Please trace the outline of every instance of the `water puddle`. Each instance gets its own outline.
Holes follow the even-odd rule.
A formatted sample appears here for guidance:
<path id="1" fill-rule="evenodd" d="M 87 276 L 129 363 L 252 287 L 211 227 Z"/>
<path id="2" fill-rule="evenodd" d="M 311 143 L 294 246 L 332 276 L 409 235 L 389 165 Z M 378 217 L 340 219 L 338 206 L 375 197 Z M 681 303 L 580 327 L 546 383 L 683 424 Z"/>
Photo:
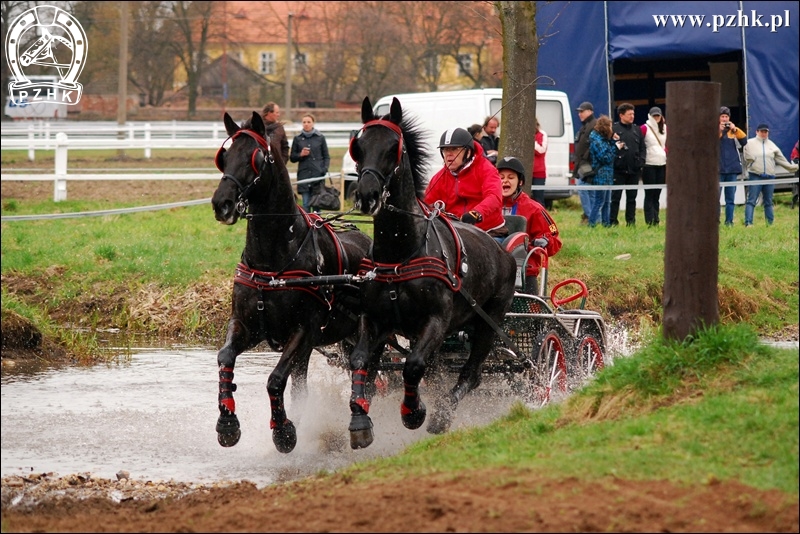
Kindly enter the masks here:
<path id="1" fill-rule="evenodd" d="M 350 374 L 327 363 L 327 359 L 316 352 L 312 354 L 308 383 L 309 394 L 306 400 L 293 399 L 287 386 L 287 412 L 297 427 L 298 445 L 290 455 L 277 452 L 272 442 L 266 381 L 278 358 L 278 353 L 250 351 L 238 356 L 235 369 L 237 412 L 243 433 L 238 445 L 225 449 L 218 444 L 216 432 L 218 379 L 215 347 L 131 347 L 130 340 L 110 347 L 108 353 L 121 355 L 118 362 L 87 367 L 27 367 L 21 361 L 14 367 L 3 366 L 1 382 L 2 463 L 0 476 L 51 473 L 57 476 L 79 473 L 113 479 L 120 470 L 128 471 L 133 479 L 197 483 L 248 480 L 259 486 L 300 478 L 322 471 L 331 471 L 364 460 L 395 454 L 411 443 L 430 436 L 423 427 L 413 431 L 403 428 L 398 410 L 403 393 L 398 390 L 374 397 L 370 413 L 374 423 L 375 441 L 367 449 L 352 451 L 348 442 Z M 518 397 L 481 394 L 503 379 L 486 375 L 480 388 L 461 402 L 451 430 L 487 424 L 506 414 Z M 636 349 L 624 329 L 608 327 L 607 365 L 613 357 L 629 354 Z M 433 398 L 422 386 L 421 393 L 432 408 Z M 453 386 L 455 374 L 447 376 L 446 387 Z"/>
<path id="2" fill-rule="evenodd" d="M 4 368 L 2 379 L 2 463 L 1 476 L 48 472 L 60 475 L 89 472 L 98 477 L 113 478 L 119 470 L 129 471 L 133 479 L 210 483 L 215 481 L 248 480 L 260 486 L 298 478 L 324 470 L 332 470 L 366 459 L 394 454 L 409 444 L 429 436 L 423 427 L 412 432 L 401 425 L 399 414 L 400 392 L 374 398 L 371 413 L 375 427 L 375 441 L 368 449 L 353 451 L 349 445 L 349 379 L 346 371 L 329 366 L 326 359 L 314 353 L 309 371 L 309 397 L 304 403 L 287 396 L 287 412 L 298 428 L 298 445 L 290 455 L 277 452 L 271 438 L 266 380 L 278 357 L 275 353 L 246 352 L 238 357 L 235 372 L 237 411 L 242 427 L 242 440 L 232 448 L 222 448 L 217 442 L 215 427 L 218 414 L 216 348 L 129 348 L 129 362 L 90 367 L 72 367 L 10 372 Z M 452 428 L 486 424 L 507 412 L 514 399 L 474 397 L 464 400 Z"/>

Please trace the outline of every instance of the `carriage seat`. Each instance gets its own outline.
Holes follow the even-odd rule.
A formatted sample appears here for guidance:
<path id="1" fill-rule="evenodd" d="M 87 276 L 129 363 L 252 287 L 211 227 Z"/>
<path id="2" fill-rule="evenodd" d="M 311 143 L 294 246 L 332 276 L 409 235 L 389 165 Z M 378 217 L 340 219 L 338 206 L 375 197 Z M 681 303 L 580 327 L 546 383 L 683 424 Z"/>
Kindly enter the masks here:
<path id="1" fill-rule="evenodd" d="M 525 216 L 519 215 L 506 215 L 504 217 L 506 226 L 508 229 L 510 235 L 517 232 L 526 232 L 527 228 L 527 220 Z"/>
<path id="2" fill-rule="evenodd" d="M 521 291 L 525 291 L 525 273 L 528 254 L 529 239 L 527 233 L 523 232 L 515 232 L 506 237 L 502 244 L 503 249 L 510 253 L 515 260 L 517 267 L 515 281 L 515 289 Z"/>

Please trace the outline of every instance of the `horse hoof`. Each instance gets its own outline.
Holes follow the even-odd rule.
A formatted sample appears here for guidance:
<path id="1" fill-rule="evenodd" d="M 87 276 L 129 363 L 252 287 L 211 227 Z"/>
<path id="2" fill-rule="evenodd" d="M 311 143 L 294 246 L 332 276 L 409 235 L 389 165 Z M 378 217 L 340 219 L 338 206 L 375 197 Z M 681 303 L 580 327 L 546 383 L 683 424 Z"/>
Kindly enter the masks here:
<path id="1" fill-rule="evenodd" d="M 235 445 L 239 442 L 241 435 L 241 430 L 237 430 L 232 434 L 228 434 L 218 433 L 217 438 L 220 445 L 224 447 L 231 447 Z"/>
<path id="2" fill-rule="evenodd" d="M 293 423 L 287 420 L 283 426 L 274 428 L 273 431 L 273 442 L 275 445 L 277 450 L 282 453 L 288 453 L 292 452 L 296 445 L 297 441 L 296 429 Z"/>
<path id="3" fill-rule="evenodd" d="M 434 414 L 427 427 L 427 432 L 431 434 L 444 434 L 449 430 L 451 422 L 451 418 L 447 415 L 445 415 L 440 412 Z"/>
<path id="4" fill-rule="evenodd" d="M 216 429 L 219 444 L 224 447 L 231 447 L 235 445 L 239 442 L 241 435 L 240 427 L 237 416 L 234 413 L 229 415 L 220 415 L 216 425 Z"/>
<path id="5" fill-rule="evenodd" d="M 424 403 L 420 401 L 418 409 L 401 415 L 403 424 L 407 429 L 414 430 L 419 428 L 424 422 L 426 418 L 426 407 Z"/>
<path id="6" fill-rule="evenodd" d="M 373 425 L 369 416 L 365 414 L 351 416 L 351 422 L 349 426 L 350 436 L 350 444 L 352 449 L 359 449 L 368 447 L 374 441 L 374 435 L 372 430 Z"/>

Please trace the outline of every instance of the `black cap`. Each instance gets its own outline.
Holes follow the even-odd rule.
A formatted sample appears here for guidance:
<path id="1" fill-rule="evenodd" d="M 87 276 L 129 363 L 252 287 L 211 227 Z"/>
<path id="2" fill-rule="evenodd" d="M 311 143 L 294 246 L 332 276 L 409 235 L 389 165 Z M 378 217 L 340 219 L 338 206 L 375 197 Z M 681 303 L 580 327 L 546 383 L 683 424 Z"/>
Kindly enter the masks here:
<path id="1" fill-rule="evenodd" d="M 730 111 L 729 107 L 723 106 L 720 108 L 719 114 L 722 115 L 724 114 L 730 116 Z"/>
<path id="2" fill-rule="evenodd" d="M 583 111 L 588 110 L 593 111 L 593 106 L 591 102 L 586 101 L 584 102 L 583 102 L 578 106 L 577 111 Z"/>
<path id="3" fill-rule="evenodd" d="M 520 160 L 512 156 L 507 156 L 497 162 L 496 167 L 499 170 L 505 169 L 509 169 L 517 173 L 520 184 L 524 184 L 525 180 L 525 173 L 524 168 Z"/>
<path id="4" fill-rule="evenodd" d="M 473 137 L 468 131 L 462 128 L 448 129 L 441 135 L 440 142 L 437 148 L 450 147 L 460 147 L 473 148 Z"/>
<path id="5" fill-rule="evenodd" d="M 649 114 L 650 116 L 654 116 L 658 115 L 659 116 L 663 116 L 663 113 L 660 107 L 655 106 L 650 109 Z"/>
<path id="6" fill-rule="evenodd" d="M 759 123 L 756 129 L 758 131 L 764 130 L 769 131 L 769 125 L 766 123 Z"/>

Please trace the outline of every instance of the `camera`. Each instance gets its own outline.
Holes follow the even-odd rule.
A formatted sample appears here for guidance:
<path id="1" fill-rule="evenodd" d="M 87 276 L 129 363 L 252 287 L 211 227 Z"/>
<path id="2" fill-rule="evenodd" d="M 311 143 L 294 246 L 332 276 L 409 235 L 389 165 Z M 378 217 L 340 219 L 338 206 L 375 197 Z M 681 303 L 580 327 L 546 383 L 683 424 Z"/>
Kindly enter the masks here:
<path id="1" fill-rule="evenodd" d="M 732 124 L 730 122 L 726 122 L 725 125 L 725 127 L 730 129 L 732 126 Z"/>

